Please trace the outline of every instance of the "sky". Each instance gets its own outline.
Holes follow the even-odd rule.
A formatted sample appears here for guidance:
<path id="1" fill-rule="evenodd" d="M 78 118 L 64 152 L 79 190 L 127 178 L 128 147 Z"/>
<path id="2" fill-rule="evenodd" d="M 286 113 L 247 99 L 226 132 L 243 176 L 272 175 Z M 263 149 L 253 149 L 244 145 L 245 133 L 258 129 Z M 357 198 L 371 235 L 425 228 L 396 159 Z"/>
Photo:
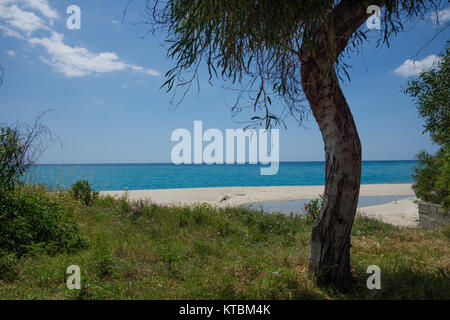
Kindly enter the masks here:
<path id="1" fill-rule="evenodd" d="M 171 151 L 176 143 L 169 139 L 176 128 L 186 128 L 193 133 L 194 120 L 202 120 L 204 128 L 233 129 L 245 126 L 242 122 L 250 119 L 253 115 L 246 110 L 234 117 L 229 107 L 236 101 L 237 93 L 227 89 L 222 80 L 209 84 L 207 72 L 201 70 L 199 74 L 200 92 L 194 87 L 176 109 L 170 102 L 172 95 L 160 87 L 165 80 L 164 75 L 176 63 L 166 55 L 165 33 L 155 35 L 150 32 L 144 9 L 145 0 L 133 0 L 122 20 L 128 0 L 57 0 L 0 0 L 0 64 L 4 69 L 4 82 L 0 89 L 0 123 L 31 123 L 40 112 L 51 109 L 42 120 L 58 138 L 61 143 L 54 143 L 39 159 L 39 163 L 139 163 L 170 162 Z M 405 31 L 391 39 L 390 47 L 376 48 L 377 30 L 372 30 L 360 53 L 352 54 L 345 60 L 353 65 L 349 73 L 352 81 L 343 81 L 342 87 L 356 122 L 363 148 L 363 160 L 411 160 L 421 150 L 433 152 L 437 149 L 427 134 L 423 134 L 423 120 L 419 118 L 413 101 L 401 91 L 408 81 L 438 61 L 438 54 L 444 49 L 449 36 L 449 28 L 434 35 L 450 23 L 450 9 L 444 6 L 439 13 L 439 25 L 431 15 L 405 24 Z M 287 129 L 280 128 L 280 161 L 324 161 L 323 139 L 311 114 L 301 127 L 292 117 L 286 120 Z M 81 29 L 68 29 L 67 20 L 73 12 L 67 10 L 70 5 L 77 5 L 81 11 Z"/>

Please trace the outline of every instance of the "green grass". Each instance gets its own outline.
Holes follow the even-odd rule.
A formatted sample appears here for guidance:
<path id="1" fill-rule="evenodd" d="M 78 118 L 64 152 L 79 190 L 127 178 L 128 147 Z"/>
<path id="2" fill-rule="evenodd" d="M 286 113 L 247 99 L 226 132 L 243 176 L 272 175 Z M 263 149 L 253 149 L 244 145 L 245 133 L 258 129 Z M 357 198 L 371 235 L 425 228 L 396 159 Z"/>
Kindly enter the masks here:
<path id="1" fill-rule="evenodd" d="M 3 263 L 12 271 L 0 282 L 0 298 L 5 299 L 372 299 L 450 299 L 450 228 L 432 231 L 399 228 L 364 218 L 357 218 L 352 233 L 352 270 L 357 282 L 355 290 L 345 295 L 328 288 L 319 288 L 308 277 L 307 269 L 312 221 L 304 218 L 257 212 L 240 208 L 219 209 L 204 205 L 192 207 L 163 207 L 141 202 L 142 209 L 134 209 L 126 199 L 116 200 L 109 197 L 100 197 L 88 208 L 70 199 L 68 193 L 57 193 L 54 198 L 78 224 L 83 235 L 88 241 L 87 247 L 73 252 L 49 254 L 37 248 L 23 258 Z M 69 290 L 66 286 L 66 270 L 69 265 L 78 265 L 81 269 L 83 290 Z M 367 290 L 365 269 L 370 265 L 378 265 L 381 269 L 381 290 Z"/>

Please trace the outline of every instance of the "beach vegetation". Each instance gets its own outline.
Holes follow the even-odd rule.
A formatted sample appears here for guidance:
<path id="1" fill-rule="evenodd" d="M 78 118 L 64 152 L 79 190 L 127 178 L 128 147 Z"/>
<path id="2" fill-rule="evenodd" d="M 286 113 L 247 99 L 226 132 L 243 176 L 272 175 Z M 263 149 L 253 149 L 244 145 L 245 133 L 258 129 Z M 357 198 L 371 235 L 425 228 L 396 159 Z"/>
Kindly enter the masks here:
<path id="1" fill-rule="evenodd" d="M 422 200 L 438 204 L 440 204 L 447 212 L 450 211 L 450 148 L 446 147 L 441 149 L 433 155 L 426 152 L 421 152 L 416 156 L 419 166 L 414 169 L 413 177 L 415 180 L 413 187 L 416 194 Z"/>
<path id="2" fill-rule="evenodd" d="M 10 127 L 4 126 L 0 128 L 0 185 L 2 189 L 10 189 L 20 182 L 19 178 L 24 173 L 25 169 L 20 160 L 21 156 L 23 153 L 23 149 L 17 140 L 19 139 L 16 131 Z"/>
<path id="3" fill-rule="evenodd" d="M 308 275 L 309 243 L 314 221 L 301 215 L 270 214 L 239 207 L 220 208 L 204 204 L 189 206 L 163 206 L 148 202 L 142 203 L 102 195 L 88 207 L 73 199 L 69 192 L 52 192 L 49 196 L 77 221 L 82 236 L 88 240 L 89 245 L 77 250 L 50 252 L 36 250 L 21 258 L 5 254 L 0 261 L 5 279 L 0 286 L 0 296 L 5 299 L 233 299 L 449 299 L 450 233 L 448 228 L 427 231 L 410 228 L 400 228 L 367 218 L 357 217 L 352 232 L 352 272 L 355 277 L 355 287 L 345 294 L 332 288 L 319 287 Z M 69 265 L 78 265 L 81 271 L 81 289 L 70 290 L 66 286 L 65 271 Z M 369 290 L 366 285 L 367 275 L 366 270 L 369 265 L 378 265 L 381 270 L 381 290 Z M 121 209 L 124 201 L 128 201 L 128 211 L 124 214 Z"/>
<path id="4" fill-rule="evenodd" d="M 20 257 L 39 251 L 51 253 L 70 251 L 84 247 L 87 243 L 80 235 L 78 225 L 63 208 L 44 187 L 27 185 L 3 192 L 0 198 L 0 253 L 3 263 L 12 261 L 10 254 Z"/>
<path id="5" fill-rule="evenodd" d="M 0 123 L 0 192 L 13 189 L 17 186 L 22 184 L 22 178 L 28 168 L 34 163 L 50 144 L 54 138 L 52 133 L 41 121 L 42 117 L 48 112 L 44 112 L 39 114 L 32 125 L 20 124 L 18 123 L 13 126 L 4 123 Z"/>
<path id="6" fill-rule="evenodd" d="M 58 202 L 58 198 L 44 186 L 25 184 L 23 177 L 27 170 L 45 149 L 52 136 L 51 132 L 40 122 L 41 114 L 32 126 L 23 125 L 9 126 L 4 124 L 0 125 L 0 280 L 10 280 L 16 275 L 15 266 L 18 260 L 30 255 L 44 253 L 52 254 L 71 251 L 84 247 L 87 243 L 81 236 L 77 222 L 73 218 Z"/>
<path id="7" fill-rule="evenodd" d="M 70 192 L 72 196 L 76 201 L 80 201 L 83 205 L 87 206 L 91 205 L 93 201 L 97 198 L 99 193 L 98 192 L 93 190 L 89 181 L 85 180 L 80 180 L 76 182 L 70 187 Z"/>
<path id="8" fill-rule="evenodd" d="M 312 200 L 305 204 L 304 207 L 305 214 L 307 218 L 313 220 L 311 221 L 316 221 L 320 213 L 322 204 L 323 202 L 323 195 L 320 195 L 320 197 L 321 198 Z"/>
<path id="9" fill-rule="evenodd" d="M 413 187 L 417 196 L 423 200 L 442 205 L 446 211 L 450 211 L 450 76 L 450 48 L 446 47 L 445 53 L 441 54 L 437 64 L 432 68 L 420 74 L 418 78 L 408 82 L 408 86 L 404 91 L 414 99 L 420 116 L 424 119 L 424 133 L 428 133 L 435 144 L 439 146 L 438 150 L 435 154 L 431 154 L 424 151 L 419 153 L 416 157 L 420 165 L 414 169 L 413 177 L 415 182 Z"/>

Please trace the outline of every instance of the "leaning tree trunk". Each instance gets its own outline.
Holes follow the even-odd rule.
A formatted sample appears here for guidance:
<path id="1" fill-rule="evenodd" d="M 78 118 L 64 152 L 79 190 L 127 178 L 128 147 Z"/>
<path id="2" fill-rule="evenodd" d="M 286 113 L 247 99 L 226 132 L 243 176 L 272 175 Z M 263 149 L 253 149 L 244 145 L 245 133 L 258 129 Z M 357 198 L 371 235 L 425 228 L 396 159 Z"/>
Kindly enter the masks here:
<path id="1" fill-rule="evenodd" d="M 303 62 L 301 73 L 304 91 L 322 134 L 325 146 L 326 163 L 324 200 L 320 214 L 314 225 L 311 237 L 309 271 L 319 285 L 332 285 L 344 291 L 351 289 L 353 282 L 350 267 L 350 235 L 356 212 L 360 186 L 361 168 L 361 145 L 355 124 L 348 105 L 341 89 L 334 69 L 330 70 L 326 77 L 313 57 L 307 60 Z"/>
<path id="2" fill-rule="evenodd" d="M 354 33 L 369 18 L 365 1 L 343 0 L 334 8 L 332 16 L 310 32 L 309 36 L 302 40 L 302 48 L 299 55 L 301 63 L 301 79 L 303 89 L 321 131 L 325 145 L 326 164 L 324 200 L 320 214 L 314 225 L 311 237 L 309 271 L 319 285 L 333 285 L 345 292 L 353 286 L 353 280 L 350 268 L 350 235 L 356 212 L 360 186 L 361 170 L 361 145 L 355 124 L 348 105 L 339 84 L 334 65 L 340 55 L 347 46 Z M 370 2 L 381 7 L 387 2 L 382 0 L 374 0 Z"/>

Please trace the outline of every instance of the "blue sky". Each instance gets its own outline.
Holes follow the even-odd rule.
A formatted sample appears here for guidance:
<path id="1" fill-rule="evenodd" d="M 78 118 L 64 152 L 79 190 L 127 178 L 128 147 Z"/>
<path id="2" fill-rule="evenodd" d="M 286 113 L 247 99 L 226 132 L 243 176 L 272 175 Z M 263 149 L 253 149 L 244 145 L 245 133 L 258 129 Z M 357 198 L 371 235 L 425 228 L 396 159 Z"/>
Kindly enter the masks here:
<path id="1" fill-rule="evenodd" d="M 17 121 L 31 123 L 38 113 L 48 109 L 54 109 L 44 119 L 45 124 L 59 137 L 63 145 L 56 144 L 49 148 L 38 162 L 45 163 L 129 163 L 170 162 L 170 152 L 175 143 L 169 140 L 173 129 L 185 128 L 193 132 L 193 120 L 202 120 L 204 128 L 238 128 L 243 125 L 236 122 L 250 120 L 251 114 L 246 111 L 233 119 L 229 106 L 235 102 L 236 93 L 224 89 L 220 80 L 209 86 L 207 74 L 202 71 L 199 76 L 201 87 L 200 94 L 195 88 L 175 111 L 170 104 L 171 94 L 159 89 L 164 80 L 164 74 L 175 63 L 168 59 L 163 44 L 166 35 L 147 34 L 148 26 L 143 24 L 144 0 L 134 0 L 122 25 L 122 14 L 129 0 L 56 1 L 52 0 L 0 0 L 0 63 L 5 69 L 5 82 L 0 88 L 0 121 L 11 123 Z M 350 71 L 351 81 L 343 83 L 343 89 L 353 113 L 363 144 L 363 160 L 389 160 L 412 159 L 419 150 L 435 151 L 428 136 L 422 134 L 423 121 L 418 118 L 416 108 L 408 96 L 400 92 L 409 78 L 436 61 L 436 56 L 444 47 L 449 35 L 448 28 L 419 53 L 415 65 L 408 62 L 437 31 L 448 23 L 450 14 L 448 8 L 441 11 L 441 26 L 436 26 L 431 16 L 405 25 L 407 30 L 391 40 L 391 47 L 375 48 L 377 30 L 371 31 L 370 38 L 359 55 L 353 53 L 349 59 L 353 67 Z M 300 128 L 293 119 L 287 119 L 288 130 L 280 130 L 280 161 L 322 161 L 324 157 L 322 138 L 312 116 Z M 81 30 L 71 30 L 66 27 L 66 8 L 74 3 L 81 8 Z"/>

